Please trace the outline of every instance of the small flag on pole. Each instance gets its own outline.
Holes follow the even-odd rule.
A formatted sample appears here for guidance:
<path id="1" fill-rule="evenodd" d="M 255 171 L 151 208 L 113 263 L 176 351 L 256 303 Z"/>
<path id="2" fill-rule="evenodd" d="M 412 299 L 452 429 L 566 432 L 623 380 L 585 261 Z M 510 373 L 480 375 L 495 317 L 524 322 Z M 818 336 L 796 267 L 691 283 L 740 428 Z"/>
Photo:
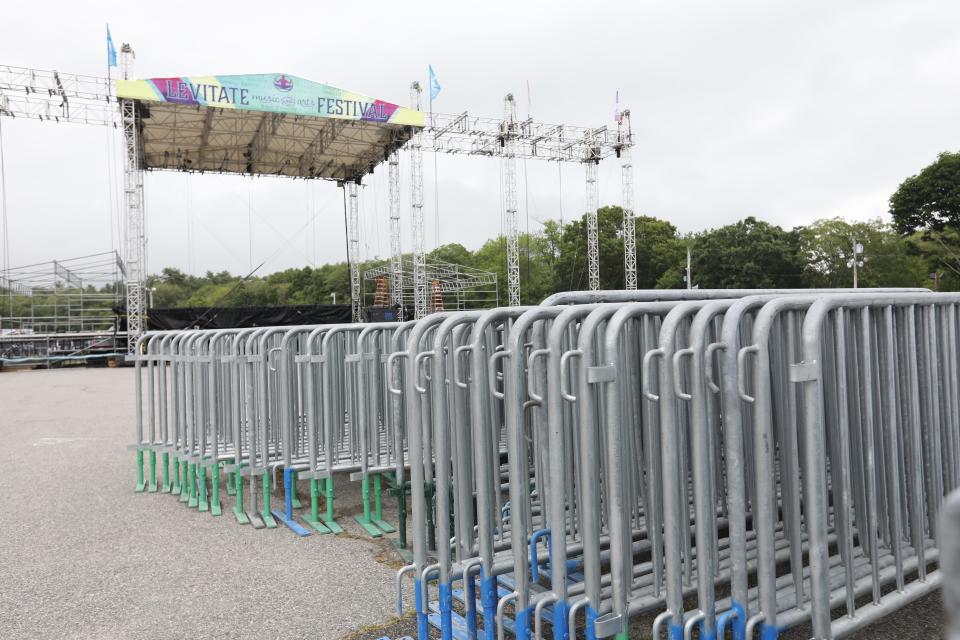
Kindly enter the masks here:
<path id="1" fill-rule="evenodd" d="M 622 115 L 620 107 L 619 93 L 618 89 L 616 93 L 615 104 L 614 120 L 616 123 L 620 123 L 622 119 Z"/>
<path id="2" fill-rule="evenodd" d="M 107 47 L 108 67 L 117 67 L 117 60 L 116 51 L 112 39 L 109 27 L 107 24 Z"/>
<path id="3" fill-rule="evenodd" d="M 428 65 L 429 71 L 429 76 L 430 98 L 431 100 L 435 99 L 441 90 L 441 87 L 438 81 L 434 71 L 432 65 Z"/>

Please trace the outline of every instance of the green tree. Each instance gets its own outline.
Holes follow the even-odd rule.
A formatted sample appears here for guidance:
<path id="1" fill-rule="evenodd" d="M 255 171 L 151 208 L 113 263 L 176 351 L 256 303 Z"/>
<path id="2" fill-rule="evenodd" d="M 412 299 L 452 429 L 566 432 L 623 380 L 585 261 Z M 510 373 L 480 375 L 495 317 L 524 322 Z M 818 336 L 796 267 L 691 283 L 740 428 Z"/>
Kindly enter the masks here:
<path id="1" fill-rule="evenodd" d="M 749 217 L 736 223 L 691 236 L 686 242 L 691 242 L 692 256 L 693 283 L 701 288 L 800 288 L 803 284 L 803 273 L 804 263 L 800 255 L 799 234 L 795 231 L 787 231 L 776 225 Z M 682 276 L 686 264 L 676 266 L 661 277 L 658 286 L 684 287 Z"/>
<path id="2" fill-rule="evenodd" d="M 960 291 L 960 231 L 949 228 L 939 232 L 933 231 L 915 233 L 906 239 L 913 255 L 924 262 L 927 276 L 924 286 L 933 286 L 942 291 Z"/>
<path id="3" fill-rule="evenodd" d="M 948 227 L 960 230 L 960 153 L 945 152 L 940 154 L 935 162 L 925 168 L 918 174 L 907 178 L 890 198 L 890 212 L 897 230 L 904 235 L 918 231 L 941 231 Z"/>
<path id="4" fill-rule="evenodd" d="M 799 228 L 801 254 L 805 259 L 805 283 L 812 287 L 852 287 L 852 274 L 853 244 L 858 243 L 864 247 L 860 261 L 864 264 L 858 271 L 859 287 L 905 287 L 924 286 L 928 272 L 923 258 L 912 251 L 908 242 L 896 233 L 891 226 L 879 219 L 862 222 L 849 222 L 839 218 L 818 220 L 807 227 Z"/>

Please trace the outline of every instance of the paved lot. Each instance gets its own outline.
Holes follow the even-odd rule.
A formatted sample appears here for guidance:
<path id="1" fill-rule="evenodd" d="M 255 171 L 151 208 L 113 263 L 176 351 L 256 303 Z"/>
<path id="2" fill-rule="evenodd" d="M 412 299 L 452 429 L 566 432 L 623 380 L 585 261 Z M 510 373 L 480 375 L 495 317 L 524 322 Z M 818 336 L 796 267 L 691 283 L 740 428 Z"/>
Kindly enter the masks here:
<path id="1" fill-rule="evenodd" d="M 360 509 L 358 484 L 338 480 L 337 510 L 348 534 L 299 539 L 285 529 L 258 531 L 236 524 L 229 512 L 219 519 L 187 509 L 170 496 L 134 493 L 134 454 L 126 449 L 133 438 L 132 369 L 77 370 L 0 372 L 0 568 L 0 639 L 137 638 L 310 638 L 317 639 L 397 637 L 416 628 L 408 619 L 382 631 L 361 630 L 391 619 L 394 605 L 393 578 L 396 564 L 385 544 L 369 541 L 349 516 Z M 943 614 L 939 594 L 933 594 L 897 615 L 856 635 L 857 640 L 888 638 L 897 640 L 940 637 Z M 650 625 L 637 622 L 635 636 L 646 637 Z M 800 628 L 788 637 L 807 637 Z M 232 497 L 224 497 L 224 506 L 232 505 Z M 395 522 L 391 509 L 386 518 Z"/>
<path id="2" fill-rule="evenodd" d="M 133 438 L 132 369 L 72 370 L 0 372 L 0 638 L 90 639 L 189 638 L 341 638 L 349 632 L 390 618 L 394 609 L 393 567 L 386 563 L 383 546 L 361 538 L 361 530 L 347 516 L 341 519 L 349 534 L 336 538 L 317 535 L 301 540 L 284 528 L 257 531 L 237 524 L 229 513 L 219 518 L 189 510 L 169 495 L 135 494 L 134 453 L 125 450 Z M 338 485 L 338 511 L 355 512 L 359 507 L 357 483 L 342 482 Z M 224 505 L 232 505 L 233 498 L 224 496 Z"/>

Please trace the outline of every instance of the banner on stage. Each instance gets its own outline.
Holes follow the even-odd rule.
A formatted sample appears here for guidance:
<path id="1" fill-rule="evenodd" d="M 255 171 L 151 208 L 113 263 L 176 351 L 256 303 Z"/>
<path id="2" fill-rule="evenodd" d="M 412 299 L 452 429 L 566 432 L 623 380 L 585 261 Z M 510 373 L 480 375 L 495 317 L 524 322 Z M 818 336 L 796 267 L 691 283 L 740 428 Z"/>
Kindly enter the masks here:
<path id="1" fill-rule="evenodd" d="M 176 77 L 116 81 L 116 95 L 120 98 L 148 101 L 310 116 L 423 127 L 425 122 L 423 113 L 388 102 L 286 74 L 241 75 Z"/>

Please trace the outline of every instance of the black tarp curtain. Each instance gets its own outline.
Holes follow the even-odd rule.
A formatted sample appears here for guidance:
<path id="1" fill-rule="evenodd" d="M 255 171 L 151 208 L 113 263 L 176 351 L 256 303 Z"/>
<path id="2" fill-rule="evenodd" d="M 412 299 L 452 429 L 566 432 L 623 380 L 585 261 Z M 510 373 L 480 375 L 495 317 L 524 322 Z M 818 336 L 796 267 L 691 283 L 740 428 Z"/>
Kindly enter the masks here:
<path id="1" fill-rule="evenodd" d="M 301 305 L 258 307 L 153 308 L 148 311 L 147 325 L 149 330 L 173 330 L 193 328 L 208 329 L 243 328 L 265 326 L 281 326 L 349 323 L 351 319 L 351 306 L 346 304 L 336 305 L 323 304 L 319 305 Z"/>

